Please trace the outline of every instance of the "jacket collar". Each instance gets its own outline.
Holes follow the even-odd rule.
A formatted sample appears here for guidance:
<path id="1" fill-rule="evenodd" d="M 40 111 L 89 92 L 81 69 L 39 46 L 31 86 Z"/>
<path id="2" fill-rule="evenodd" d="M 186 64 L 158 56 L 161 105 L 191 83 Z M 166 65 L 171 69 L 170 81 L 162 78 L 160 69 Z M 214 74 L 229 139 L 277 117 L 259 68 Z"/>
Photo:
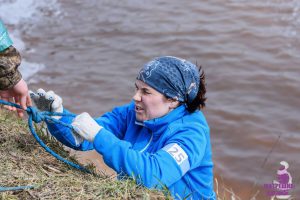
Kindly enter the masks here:
<path id="1" fill-rule="evenodd" d="M 183 117 L 188 112 L 185 107 L 185 105 L 181 105 L 167 114 L 159 118 L 155 118 L 150 120 L 143 121 L 143 122 L 138 121 L 134 122 L 138 125 L 141 125 L 146 127 L 150 129 L 153 132 L 160 132 L 159 129 L 166 128 L 168 124 L 174 121 Z"/>

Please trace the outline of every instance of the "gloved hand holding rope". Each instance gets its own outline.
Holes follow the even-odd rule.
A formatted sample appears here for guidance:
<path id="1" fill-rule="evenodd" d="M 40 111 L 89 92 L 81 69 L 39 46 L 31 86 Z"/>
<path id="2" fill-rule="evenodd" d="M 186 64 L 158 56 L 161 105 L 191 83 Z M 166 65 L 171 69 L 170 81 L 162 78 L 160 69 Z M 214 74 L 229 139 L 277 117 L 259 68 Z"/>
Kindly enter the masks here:
<path id="1" fill-rule="evenodd" d="M 78 145 L 83 142 L 84 138 L 85 139 L 91 142 L 93 141 L 96 135 L 102 128 L 88 113 L 85 112 L 81 114 L 76 116 L 73 121 L 71 125 L 73 128 L 73 137 L 76 145 Z M 63 113 L 63 107 L 62 102 L 63 104 L 62 98 L 56 94 L 52 91 L 45 92 L 43 89 L 38 89 L 36 93 L 30 91 L 30 95 L 33 101 L 37 107 L 40 111 L 47 111 L 59 113 Z M 61 117 L 61 116 L 53 116 L 53 118 L 58 119 L 62 118 Z"/>
<path id="2" fill-rule="evenodd" d="M 79 144 L 83 142 L 84 138 L 90 141 L 92 141 L 97 133 L 103 128 L 99 126 L 88 113 L 83 113 L 77 116 L 69 114 L 63 114 L 63 110 L 62 101 L 61 97 L 57 95 L 52 91 L 46 92 L 42 89 L 38 89 L 36 94 L 30 90 L 30 96 L 36 105 L 39 110 L 33 107 L 27 107 L 26 110 L 29 116 L 28 120 L 28 124 L 32 134 L 40 145 L 49 153 L 59 160 L 75 168 L 88 173 L 93 173 L 81 166 L 71 162 L 63 158 L 54 152 L 48 147 L 43 143 L 36 133 L 33 126 L 33 121 L 37 123 L 44 121 L 49 121 L 61 124 L 70 128 L 72 131 L 75 143 Z M 30 189 L 34 188 L 34 186 L 19 186 L 15 187 L 0 187 L 0 192 L 11 191 L 17 190 Z M 76 117 L 71 125 L 58 121 L 61 117 L 66 115 Z M 3 100 L 0 99 L 0 104 L 19 109 L 23 109 L 20 105 Z"/>
<path id="3" fill-rule="evenodd" d="M 86 131 L 91 130 L 82 124 L 84 122 L 90 123 L 93 119 L 89 116 L 91 118 L 83 117 L 81 116 L 86 116 L 86 114 L 76 116 L 70 113 L 66 114 L 63 113 L 62 99 L 52 91 L 46 93 L 43 89 L 39 89 L 36 94 L 30 90 L 30 95 L 39 110 L 34 107 L 27 107 L 26 111 L 29 116 L 28 121 L 28 125 L 33 135 L 40 145 L 49 153 L 55 157 L 59 160 L 75 168 L 86 172 L 91 173 L 90 171 L 81 166 L 71 162 L 63 158 L 54 152 L 48 147 L 43 143 L 36 133 L 33 126 L 33 120 L 35 123 L 39 123 L 42 121 L 57 123 L 70 128 L 73 132 L 74 139 L 76 143 L 81 143 L 83 140 L 83 138 L 90 139 L 91 137 L 90 135 L 96 134 L 95 131 L 96 129 L 90 129 L 94 130 L 93 134 L 86 133 Z M 75 117 L 74 122 L 70 125 L 58 120 L 63 116 L 68 116 Z M 2 100 L 0 100 L 0 104 L 17 108 L 22 109 L 20 105 Z M 100 126 L 97 124 L 97 130 L 100 130 Z"/>

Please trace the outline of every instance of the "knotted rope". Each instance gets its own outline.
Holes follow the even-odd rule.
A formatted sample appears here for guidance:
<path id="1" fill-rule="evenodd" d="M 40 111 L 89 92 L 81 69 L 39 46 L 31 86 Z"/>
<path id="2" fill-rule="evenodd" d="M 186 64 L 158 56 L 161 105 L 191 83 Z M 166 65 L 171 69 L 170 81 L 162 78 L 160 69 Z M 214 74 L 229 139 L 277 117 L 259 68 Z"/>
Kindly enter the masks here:
<path id="1" fill-rule="evenodd" d="M 66 116 L 75 117 L 75 115 L 73 114 L 69 114 L 53 112 L 43 111 L 39 111 L 34 107 L 27 107 L 26 111 L 29 117 L 28 118 L 28 125 L 31 132 L 34 137 L 41 146 L 49 153 L 57 159 L 71 166 L 72 167 L 85 172 L 94 174 L 93 173 L 85 168 L 79 165 L 67 160 L 56 153 L 47 146 L 39 137 L 34 128 L 33 123 L 33 122 L 38 123 L 43 122 L 41 121 L 46 121 L 60 124 L 69 128 L 72 130 L 74 130 L 73 126 L 69 124 L 63 122 L 51 117 L 52 116 Z M 32 186 L 20 186 L 18 187 L 0 187 L 0 192 L 5 191 L 12 190 L 16 190 L 29 189 L 34 187 Z M 2 100 L 0 100 L 0 104 L 16 107 L 16 108 L 24 110 L 20 105 Z"/>

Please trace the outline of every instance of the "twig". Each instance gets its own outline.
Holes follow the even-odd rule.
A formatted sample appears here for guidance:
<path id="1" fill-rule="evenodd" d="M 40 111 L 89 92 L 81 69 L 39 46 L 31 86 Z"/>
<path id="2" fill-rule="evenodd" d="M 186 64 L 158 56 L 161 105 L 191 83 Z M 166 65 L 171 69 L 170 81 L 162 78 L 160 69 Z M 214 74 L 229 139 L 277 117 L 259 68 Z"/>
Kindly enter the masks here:
<path id="1" fill-rule="evenodd" d="M 273 151 L 275 147 L 278 143 L 282 134 L 282 133 L 281 131 L 276 141 L 273 145 L 271 149 L 265 158 L 263 164 L 262 163 L 261 167 L 262 169 L 265 165 L 269 157 Z"/>

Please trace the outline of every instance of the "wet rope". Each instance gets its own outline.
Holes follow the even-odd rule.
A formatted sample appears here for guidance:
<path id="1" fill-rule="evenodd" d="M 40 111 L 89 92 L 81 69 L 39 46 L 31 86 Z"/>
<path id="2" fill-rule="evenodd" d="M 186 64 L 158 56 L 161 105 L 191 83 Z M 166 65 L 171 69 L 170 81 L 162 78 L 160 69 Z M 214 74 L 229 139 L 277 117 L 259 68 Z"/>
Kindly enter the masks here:
<path id="1" fill-rule="evenodd" d="M 31 132 L 34 137 L 41 146 L 49 153 L 57 159 L 63 162 L 72 167 L 82 171 L 85 172 L 93 174 L 92 172 L 81 166 L 72 162 L 67 160 L 56 153 L 47 146 L 39 137 L 34 128 L 33 123 L 33 122 L 38 123 L 42 122 L 43 121 L 47 121 L 57 123 L 67 127 L 71 129 L 72 130 L 74 130 L 73 126 L 69 124 L 60 121 L 56 119 L 51 117 L 52 116 L 66 116 L 75 117 L 75 115 L 73 114 L 69 114 L 53 112 L 43 111 L 39 111 L 34 107 L 27 107 L 26 111 L 29 117 L 28 118 L 28 125 Z M 17 187 L 0 187 L 0 192 L 4 191 L 13 190 L 20 190 L 33 188 L 33 186 L 21 186 Z M 20 105 L 2 100 L 0 100 L 0 104 L 16 107 L 16 108 L 24 110 Z"/>

